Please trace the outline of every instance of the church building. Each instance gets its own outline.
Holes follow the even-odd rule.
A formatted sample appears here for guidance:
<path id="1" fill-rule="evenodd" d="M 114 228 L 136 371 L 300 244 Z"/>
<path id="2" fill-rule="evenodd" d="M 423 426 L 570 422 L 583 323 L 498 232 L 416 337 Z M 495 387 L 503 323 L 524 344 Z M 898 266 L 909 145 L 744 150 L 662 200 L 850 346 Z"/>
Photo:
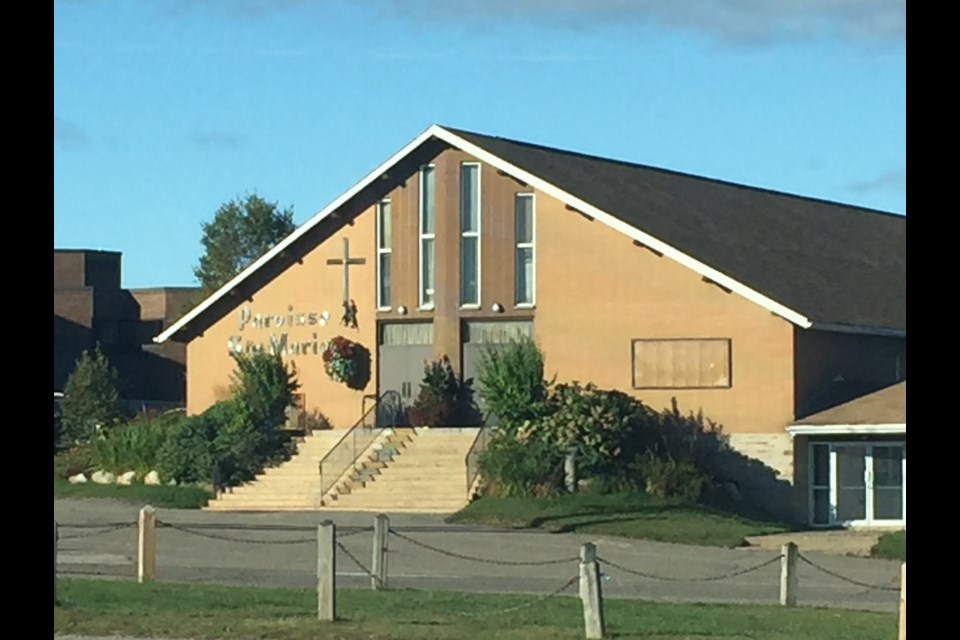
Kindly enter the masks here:
<path id="1" fill-rule="evenodd" d="M 233 353 L 262 348 L 284 355 L 301 384 L 300 409 L 321 411 L 338 430 L 353 426 L 369 400 L 392 390 L 409 405 L 418 393 L 425 360 L 446 356 L 465 380 L 474 376 L 482 345 L 531 335 L 545 353 L 547 376 L 624 391 L 661 410 L 675 397 L 682 412 L 698 411 L 722 425 L 732 447 L 770 471 L 772 481 L 758 500 L 785 507 L 810 524 L 906 525 L 905 371 L 905 217 L 434 125 L 417 137 L 155 339 L 187 343 L 187 411 L 197 414 L 229 394 Z M 323 345 L 338 335 L 364 347 L 370 354 L 369 379 L 350 386 L 332 379 L 323 368 Z M 852 402 L 892 387 L 902 400 L 896 421 L 855 414 L 876 409 L 878 402 Z M 842 423 L 823 412 L 845 406 Z"/>

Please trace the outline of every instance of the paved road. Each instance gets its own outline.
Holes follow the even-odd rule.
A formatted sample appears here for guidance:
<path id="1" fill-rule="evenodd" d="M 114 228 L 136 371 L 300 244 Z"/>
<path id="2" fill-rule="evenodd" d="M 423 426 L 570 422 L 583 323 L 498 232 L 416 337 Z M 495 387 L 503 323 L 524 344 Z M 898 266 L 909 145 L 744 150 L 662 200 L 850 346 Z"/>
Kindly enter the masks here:
<path id="1" fill-rule="evenodd" d="M 577 557 L 581 543 L 594 541 L 601 557 L 635 571 L 671 579 L 665 580 L 631 574 L 603 563 L 605 597 L 673 601 L 777 603 L 779 588 L 779 562 L 774 562 L 758 570 L 710 582 L 701 579 L 736 573 L 764 563 L 777 555 L 770 550 L 712 548 L 639 541 L 605 536 L 496 530 L 491 528 L 445 525 L 437 515 L 391 515 L 391 526 L 413 540 L 455 553 L 512 563 L 571 558 L 569 562 L 540 566 L 515 566 L 465 560 L 437 553 L 395 536 L 390 537 L 389 582 L 391 587 L 479 592 L 550 593 L 578 573 Z M 372 533 L 350 528 L 372 526 L 373 514 L 337 513 L 277 513 L 239 514 L 160 509 L 158 520 L 177 526 L 199 523 L 208 526 L 302 526 L 302 531 L 203 529 L 199 533 L 233 540 L 205 537 L 168 526 L 158 530 L 158 580 L 170 582 L 237 584 L 314 588 L 316 563 L 315 526 L 328 517 L 337 523 L 346 549 L 368 567 L 371 554 Z M 106 500 L 55 500 L 55 520 L 62 524 L 59 557 L 60 573 L 123 578 L 135 577 L 136 528 L 130 527 L 84 537 L 96 530 L 69 528 L 69 524 L 136 521 L 137 507 Z M 897 611 L 898 593 L 852 585 L 801 562 L 799 570 L 799 602 L 804 605 Z M 811 553 L 804 555 L 827 569 L 867 585 L 894 585 L 900 568 L 897 562 Z M 338 554 L 338 584 L 350 587 L 368 587 L 370 579 L 342 552 Z"/>

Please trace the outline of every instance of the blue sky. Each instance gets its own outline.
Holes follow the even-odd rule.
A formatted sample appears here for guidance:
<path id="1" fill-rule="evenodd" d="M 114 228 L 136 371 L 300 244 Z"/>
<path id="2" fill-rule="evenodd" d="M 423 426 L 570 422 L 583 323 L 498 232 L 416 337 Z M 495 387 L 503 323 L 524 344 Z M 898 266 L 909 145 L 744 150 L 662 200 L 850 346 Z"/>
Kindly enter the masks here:
<path id="1" fill-rule="evenodd" d="M 221 203 L 252 192 L 294 209 L 296 223 L 302 223 L 433 123 L 906 214 L 906 102 L 905 1 L 899 0 L 478 0 L 471 2 L 429 0 L 56 0 L 54 6 L 54 247 L 122 250 L 125 287 L 195 285 L 192 269 L 201 254 L 201 223 L 210 220 Z"/>

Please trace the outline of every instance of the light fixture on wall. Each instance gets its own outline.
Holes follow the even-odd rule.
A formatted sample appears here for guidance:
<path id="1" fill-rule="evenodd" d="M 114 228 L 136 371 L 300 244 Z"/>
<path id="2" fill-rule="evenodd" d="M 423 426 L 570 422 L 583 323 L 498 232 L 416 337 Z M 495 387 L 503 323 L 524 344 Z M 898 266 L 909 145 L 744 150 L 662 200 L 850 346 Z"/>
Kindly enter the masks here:
<path id="1" fill-rule="evenodd" d="M 504 310 L 503 306 L 499 303 L 493 303 L 492 307 L 491 305 L 491 310 L 495 313 L 502 313 Z"/>
<path id="2" fill-rule="evenodd" d="M 407 309 L 406 307 L 401 305 L 397 309 L 398 314 L 401 315 L 406 315 L 407 313 Z"/>

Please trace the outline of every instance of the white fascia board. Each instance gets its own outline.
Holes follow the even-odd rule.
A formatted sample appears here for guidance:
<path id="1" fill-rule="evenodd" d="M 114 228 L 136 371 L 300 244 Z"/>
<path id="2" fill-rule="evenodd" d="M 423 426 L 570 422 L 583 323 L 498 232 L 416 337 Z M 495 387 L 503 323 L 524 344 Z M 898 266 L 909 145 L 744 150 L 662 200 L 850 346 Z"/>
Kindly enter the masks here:
<path id="1" fill-rule="evenodd" d="M 436 127 L 437 137 L 537 189 L 575 209 L 600 221 L 612 228 L 683 265 L 704 277 L 734 292 L 802 328 L 811 328 L 812 322 L 801 314 L 767 297 L 724 274 L 702 263 L 667 244 L 620 220 L 614 216 L 539 178 L 521 169 L 461 137 L 441 127 Z"/>
<path id="2" fill-rule="evenodd" d="M 906 423 L 890 423 L 888 424 L 863 424 L 807 425 L 793 425 L 786 427 L 791 437 L 800 436 L 831 435 L 885 435 L 906 434 Z"/>
<path id="3" fill-rule="evenodd" d="M 204 311 L 234 288 L 326 218 L 346 202 L 372 183 L 427 140 L 435 135 L 437 127 L 433 125 L 422 133 L 344 193 L 285 238 L 184 316 L 152 340 L 157 343 L 163 343 L 183 328 Z"/>

